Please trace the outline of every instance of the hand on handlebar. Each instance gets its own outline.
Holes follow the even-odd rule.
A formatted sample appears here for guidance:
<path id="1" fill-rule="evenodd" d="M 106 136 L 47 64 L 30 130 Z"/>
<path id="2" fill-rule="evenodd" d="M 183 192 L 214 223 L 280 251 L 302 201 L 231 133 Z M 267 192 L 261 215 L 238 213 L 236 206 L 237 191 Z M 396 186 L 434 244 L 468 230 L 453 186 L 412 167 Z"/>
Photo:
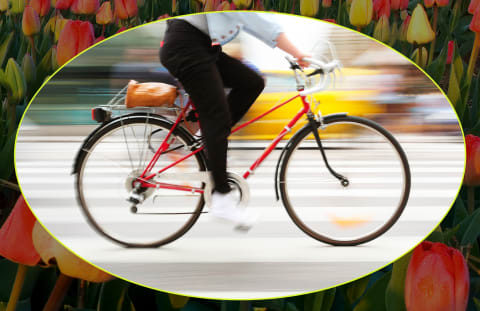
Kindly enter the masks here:
<path id="1" fill-rule="evenodd" d="M 310 63 L 304 60 L 306 58 L 310 58 L 311 56 L 310 54 L 300 53 L 299 55 L 295 55 L 296 61 L 300 66 L 300 67 L 304 68 L 308 67 Z"/>

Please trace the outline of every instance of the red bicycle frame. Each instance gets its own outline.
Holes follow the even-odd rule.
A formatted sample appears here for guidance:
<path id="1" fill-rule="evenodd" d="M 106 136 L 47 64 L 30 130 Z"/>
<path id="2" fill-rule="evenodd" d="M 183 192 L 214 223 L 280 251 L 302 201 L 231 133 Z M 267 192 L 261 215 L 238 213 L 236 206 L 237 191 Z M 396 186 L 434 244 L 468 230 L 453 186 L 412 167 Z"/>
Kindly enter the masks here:
<path id="1" fill-rule="evenodd" d="M 173 132 L 183 118 L 186 112 L 192 105 L 192 103 L 190 99 L 178 116 L 174 124 L 169 131 L 164 140 L 143 172 L 138 178 L 142 187 L 149 187 L 194 192 L 199 193 L 203 193 L 203 189 L 192 187 L 158 182 L 154 183 L 148 182 L 158 174 L 160 174 L 188 158 L 203 150 L 205 147 L 203 146 L 195 150 L 158 171 L 158 172 L 149 174 L 163 152 L 169 149 L 171 142 L 170 136 L 171 138 Z M 306 100 L 306 96 L 298 94 L 275 106 L 258 116 L 234 128 L 230 133 L 234 133 L 247 126 L 253 123 L 290 102 L 298 98 L 302 100 L 303 107 L 300 110 L 282 130 L 264 151 L 260 157 L 255 161 L 243 175 L 243 178 L 247 179 L 253 172 L 275 148 L 285 135 L 291 131 L 291 130 L 302 116 L 309 112 L 310 108 L 309 104 Z"/>

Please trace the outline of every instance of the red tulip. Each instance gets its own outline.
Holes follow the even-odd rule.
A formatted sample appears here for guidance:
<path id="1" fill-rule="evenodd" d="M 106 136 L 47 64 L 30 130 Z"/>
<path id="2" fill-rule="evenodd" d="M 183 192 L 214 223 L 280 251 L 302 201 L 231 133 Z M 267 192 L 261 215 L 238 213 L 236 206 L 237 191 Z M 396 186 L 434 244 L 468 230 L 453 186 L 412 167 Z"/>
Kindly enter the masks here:
<path id="1" fill-rule="evenodd" d="M 464 184 L 471 186 L 476 186 L 480 185 L 480 137 L 475 136 L 471 134 L 465 136 L 466 150 L 466 164 L 464 180 Z"/>
<path id="2" fill-rule="evenodd" d="M 43 17 L 44 16 L 49 12 L 50 8 L 50 0 L 31 0 L 30 3 L 31 7 L 33 7 L 38 14 Z"/>
<path id="3" fill-rule="evenodd" d="M 126 19 L 133 16 L 137 15 L 138 9 L 136 0 L 115 0 L 114 4 L 115 6 L 115 13 L 118 18 L 122 19 Z"/>
<path id="4" fill-rule="evenodd" d="M 331 7 L 332 3 L 332 0 L 322 0 L 322 7 L 327 8 L 327 7 Z"/>
<path id="5" fill-rule="evenodd" d="M 476 33 L 480 33 L 480 6 L 478 6 L 474 14 L 469 27 L 471 31 L 472 31 Z"/>
<path id="6" fill-rule="evenodd" d="M 476 11 L 479 6 L 480 8 L 480 0 L 471 0 L 471 1 L 468 8 L 468 12 L 473 15 Z"/>
<path id="7" fill-rule="evenodd" d="M 27 36 L 31 36 L 39 32 L 40 30 L 41 25 L 40 24 L 40 20 L 37 12 L 30 6 L 26 6 L 23 13 L 22 22 L 22 27 L 23 33 Z"/>
<path id="8" fill-rule="evenodd" d="M 373 9 L 375 14 L 374 15 L 374 19 L 377 20 L 382 16 L 386 15 L 386 18 L 389 18 L 390 14 L 390 0 L 374 0 L 373 3 Z"/>
<path id="9" fill-rule="evenodd" d="M 57 50 L 57 61 L 60 66 L 64 64 L 73 57 L 79 53 L 93 44 L 95 39 L 93 26 L 90 22 L 86 21 L 73 20 L 69 20 L 62 30 L 58 41 Z"/>
<path id="10" fill-rule="evenodd" d="M 434 243 L 426 241 L 416 247 L 411 257 L 407 272 L 405 283 L 405 303 L 408 311 L 426 310 L 447 311 L 463 311 L 467 308 L 469 289 L 469 274 L 467 265 L 463 256 L 458 250 L 448 247 L 441 243 Z"/>
<path id="11" fill-rule="evenodd" d="M 390 6 L 392 10 L 404 10 L 408 8 L 408 0 L 390 0 Z"/>
<path id="12" fill-rule="evenodd" d="M 54 5 L 56 9 L 63 10 L 69 9 L 71 7 L 72 3 L 73 0 L 56 0 L 55 5 Z"/>
<path id="13" fill-rule="evenodd" d="M 454 50 L 454 41 L 452 40 L 451 39 L 448 43 L 447 56 L 446 60 L 446 64 L 451 64 L 452 59 Z"/>
<path id="14" fill-rule="evenodd" d="M 424 0 L 425 7 L 428 8 L 429 8 L 436 4 L 439 7 L 447 6 L 449 2 L 449 0 Z"/>
<path id="15" fill-rule="evenodd" d="M 102 25 L 109 24 L 112 20 L 112 14 L 111 5 L 109 1 L 107 1 L 103 3 L 99 9 L 96 14 L 96 23 Z"/>
<path id="16" fill-rule="evenodd" d="M 162 15 L 161 15 L 156 19 L 159 20 L 165 19 L 170 17 L 169 14 L 164 14 Z M 117 33 L 121 31 L 119 29 L 119 31 Z"/>
<path id="17" fill-rule="evenodd" d="M 34 247 L 32 240 L 32 231 L 36 220 L 34 216 L 24 200 L 23 196 L 20 196 L 6 221 L 0 229 L 0 255 L 12 261 L 25 265 L 33 266 L 39 263 L 40 257 Z"/>
<path id="18" fill-rule="evenodd" d="M 74 0 L 72 5 L 71 7 L 71 11 L 76 14 L 84 14 L 86 15 L 91 14 L 95 14 L 99 7 L 99 0 Z"/>
<path id="19" fill-rule="evenodd" d="M 323 19 L 323 20 L 331 23 L 335 23 L 336 25 L 336 20 L 334 19 Z"/>

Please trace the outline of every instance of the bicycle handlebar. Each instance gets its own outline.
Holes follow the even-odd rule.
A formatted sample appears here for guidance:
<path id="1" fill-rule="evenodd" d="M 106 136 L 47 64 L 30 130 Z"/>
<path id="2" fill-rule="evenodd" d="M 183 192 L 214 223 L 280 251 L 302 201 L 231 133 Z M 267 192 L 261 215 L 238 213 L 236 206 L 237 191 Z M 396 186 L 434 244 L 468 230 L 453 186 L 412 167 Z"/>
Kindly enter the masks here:
<path id="1" fill-rule="evenodd" d="M 305 58 L 301 59 L 310 64 L 311 68 L 316 69 L 312 75 L 316 73 L 315 72 L 323 75 L 323 79 L 320 79 L 318 83 L 310 88 L 300 91 L 300 96 L 304 96 L 318 92 L 324 90 L 328 85 L 332 76 L 335 77 L 335 70 L 341 68 L 341 63 L 336 59 L 327 63 L 313 58 Z"/>

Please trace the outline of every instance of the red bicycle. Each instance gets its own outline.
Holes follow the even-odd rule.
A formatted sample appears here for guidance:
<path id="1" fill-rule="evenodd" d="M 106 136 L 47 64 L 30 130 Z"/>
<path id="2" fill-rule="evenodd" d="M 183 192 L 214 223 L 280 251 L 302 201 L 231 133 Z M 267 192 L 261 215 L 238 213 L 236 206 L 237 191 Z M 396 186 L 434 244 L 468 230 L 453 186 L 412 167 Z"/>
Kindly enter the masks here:
<path id="1" fill-rule="evenodd" d="M 250 194 L 246 181 L 300 120 L 306 116 L 306 124 L 292 136 L 281 150 L 275 172 L 275 189 L 277 201 L 280 197 L 288 214 L 301 230 L 315 239 L 334 245 L 355 245 L 369 241 L 384 233 L 397 221 L 405 207 L 409 196 L 411 179 L 407 157 L 396 139 L 385 129 L 370 120 L 341 113 L 323 115 L 318 111 L 313 94 L 327 88 L 341 66 L 338 61 L 325 62 L 314 59 L 307 59 L 310 65 L 309 73 L 303 72 L 294 60 L 289 60 L 296 79 L 298 93 L 255 118 L 234 128 L 234 133 L 287 104 L 301 103 L 301 109 L 266 148 L 261 156 L 241 175 L 230 172 L 228 178 L 241 203 L 239 208 L 247 204 Z M 201 216 L 205 203 L 209 203 L 212 188 L 206 160 L 207 155 L 200 139 L 191 134 L 183 125 L 185 115 L 193 109 L 192 103 L 189 99 L 182 108 L 176 108 L 178 116 L 174 119 L 160 115 L 152 108 L 112 117 L 113 104 L 94 108 L 95 116 L 101 115 L 102 124 L 88 136 L 78 153 L 74 166 L 78 201 L 90 224 L 102 235 L 120 244 L 131 247 L 156 247 L 172 242 L 186 233 Z"/>

